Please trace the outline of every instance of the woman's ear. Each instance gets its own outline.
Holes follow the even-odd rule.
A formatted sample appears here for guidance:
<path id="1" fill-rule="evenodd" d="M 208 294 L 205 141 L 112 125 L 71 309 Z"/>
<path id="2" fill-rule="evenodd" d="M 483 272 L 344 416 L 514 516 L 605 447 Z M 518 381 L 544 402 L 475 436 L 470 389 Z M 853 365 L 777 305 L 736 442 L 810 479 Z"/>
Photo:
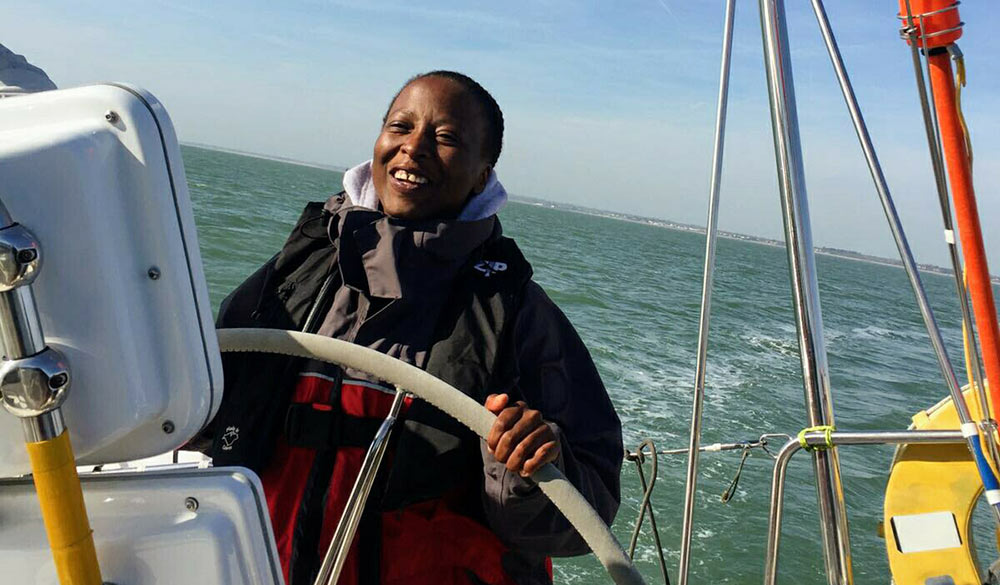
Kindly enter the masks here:
<path id="1" fill-rule="evenodd" d="M 492 166 L 486 165 L 478 178 L 477 182 L 473 187 L 473 193 L 477 195 L 483 192 L 488 181 L 492 170 Z"/>

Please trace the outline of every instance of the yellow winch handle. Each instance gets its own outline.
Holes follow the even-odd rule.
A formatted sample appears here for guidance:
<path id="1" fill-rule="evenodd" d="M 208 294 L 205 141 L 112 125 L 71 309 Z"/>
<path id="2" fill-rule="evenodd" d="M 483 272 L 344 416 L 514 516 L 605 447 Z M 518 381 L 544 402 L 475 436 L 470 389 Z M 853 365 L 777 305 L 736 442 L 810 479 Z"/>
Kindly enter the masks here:
<path id="1" fill-rule="evenodd" d="M 82 491 L 69 438 L 68 432 L 64 432 L 54 439 L 26 444 L 31 463 L 34 481 L 40 502 L 42 514 L 53 555 L 59 583 L 63 585 L 102 585 L 92 533 L 84 504 Z"/>

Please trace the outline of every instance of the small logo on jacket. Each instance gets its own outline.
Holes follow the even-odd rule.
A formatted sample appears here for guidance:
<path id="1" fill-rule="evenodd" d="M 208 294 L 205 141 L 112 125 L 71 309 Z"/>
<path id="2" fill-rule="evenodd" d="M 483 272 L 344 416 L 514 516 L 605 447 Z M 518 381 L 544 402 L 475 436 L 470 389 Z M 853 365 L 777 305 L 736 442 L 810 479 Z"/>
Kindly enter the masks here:
<path id="1" fill-rule="evenodd" d="M 507 268 L 507 263 L 496 261 L 490 261 L 482 260 L 474 266 L 475 269 L 481 272 L 487 277 L 488 277 L 495 273 L 505 271 Z"/>
<path id="2" fill-rule="evenodd" d="M 221 439 L 223 444 L 221 448 L 224 451 L 231 451 L 234 443 L 239 439 L 239 428 L 235 426 L 230 426 L 226 428 L 226 432 L 222 435 Z"/>

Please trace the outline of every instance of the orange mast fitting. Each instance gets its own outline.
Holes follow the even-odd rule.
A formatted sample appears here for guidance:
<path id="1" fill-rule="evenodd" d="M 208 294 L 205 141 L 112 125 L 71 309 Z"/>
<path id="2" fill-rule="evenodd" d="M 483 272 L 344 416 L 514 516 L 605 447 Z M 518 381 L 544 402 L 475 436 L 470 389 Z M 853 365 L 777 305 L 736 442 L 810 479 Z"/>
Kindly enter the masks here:
<path id="1" fill-rule="evenodd" d="M 959 2 L 954 0 L 909 0 L 909 12 L 907 8 L 907 0 L 899 0 L 900 8 L 899 18 L 903 21 L 904 26 L 909 26 L 908 16 L 912 15 L 913 21 L 912 25 L 916 28 L 918 44 L 921 48 L 931 48 L 942 47 L 952 44 L 962 36 L 962 23 L 960 19 L 958 8 Z M 923 40 L 919 41 L 922 36 Z"/>

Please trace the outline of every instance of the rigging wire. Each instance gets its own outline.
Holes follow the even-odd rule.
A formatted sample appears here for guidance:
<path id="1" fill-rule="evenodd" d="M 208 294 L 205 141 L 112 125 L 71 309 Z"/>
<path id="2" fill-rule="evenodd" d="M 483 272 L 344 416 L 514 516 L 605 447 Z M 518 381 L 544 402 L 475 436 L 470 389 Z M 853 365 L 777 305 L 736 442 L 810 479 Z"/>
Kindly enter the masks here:
<path id="1" fill-rule="evenodd" d="M 664 584 L 670 585 L 669 577 L 663 550 L 651 500 L 657 477 L 659 455 L 681 455 L 690 453 L 688 448 L 681 448 L 657 450 L 653 441 L 647 438 L 640 443 L 634 452 L 626 451 L 625 460 L 635 463 L 643 494 L 628 550 L 629 559 L 633 559 L 641 529 L 647 509 Z M 755 449 L 759 449 L 774 460 L 778 457 L 768 448 L 769 440 L 776 438 L 782 439 L 782 444 L 793 439 L 790 435 L 783 433 L 764 433 L 754 440 L 748 440 L 709 444 L 699 447 L 699 452 L 712 452 L 741 451 L 741 458 L 734 476 L 720 498 L 723 503 L 729 503 L 736 492 L 746 461 Z M 651 464 L 651 473 L 648 483 L 643 466 L 648 456 Z"/>
<path id="2" fill-rule="evenodd" d="M 754 440 L 746 440 L 703 445 L 698 448 L 698 452 L 718 452 L 740 450 L 747 448 L 754 449 L 758 448 L 768 454 L 772 459 L 778 458 L 768 447 L 770 440 L 774 438 L 782 438 L 781 445 L 792 439 L 792 436 L 784 433 L 767 433 Z M 690 453 L 688 448 L 673 448 L 671 449 L 662 449 L 657 451 L 657 455 L 681 455 Z M 627 452 L 625 455 L 626 460 L 633 461 L 641 455 L 637 452 Z"/>

